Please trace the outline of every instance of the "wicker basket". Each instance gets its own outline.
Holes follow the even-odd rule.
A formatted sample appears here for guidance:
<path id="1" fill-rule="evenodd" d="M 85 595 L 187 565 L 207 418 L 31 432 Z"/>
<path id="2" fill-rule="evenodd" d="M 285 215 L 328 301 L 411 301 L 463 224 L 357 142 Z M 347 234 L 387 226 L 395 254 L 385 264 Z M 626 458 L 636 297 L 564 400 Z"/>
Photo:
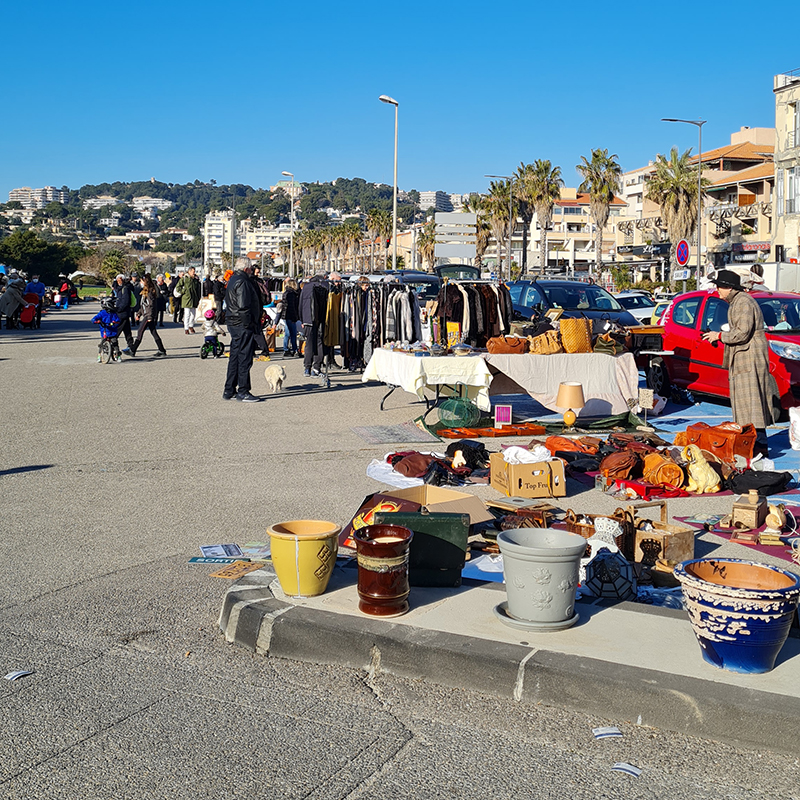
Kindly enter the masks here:
<path id="1" fill-rule="evenodd" d="M 592 329 L 591 320 L 584 318 L 562 318 L 559 320 L 559 324 L 562 344 L 566 353 L 592 353 Z"/>
<path id="2" fill-rule="evenodd" d="M 571 509 L 567 510 L 567 514 L 565 522 L 568 531 L 582 536 L 587 539 L 594 535 L 595 531 L 594 520 L 600 517 L 605 517 L 619 523 L 622 530 L 621 534 L 615 538 L 617 546 L 624 557 L 630 560 L 633 558 L 636 532 L 633 510 L 629 507 L 626 511 L 619 507 L 612 515 L 595 515 L 589 514 L 583 515 L 593 521 L 589 524 L 578 522 L 577 515 Z"/>

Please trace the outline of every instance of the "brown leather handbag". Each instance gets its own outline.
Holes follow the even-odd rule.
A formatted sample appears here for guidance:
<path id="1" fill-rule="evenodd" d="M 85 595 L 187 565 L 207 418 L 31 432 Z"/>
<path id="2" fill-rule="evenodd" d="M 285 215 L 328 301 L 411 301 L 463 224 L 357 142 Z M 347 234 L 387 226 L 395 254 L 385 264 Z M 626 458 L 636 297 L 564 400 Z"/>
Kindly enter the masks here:
<path id="1" fill-rule="evenodd" d="M 557 451 L 568 452 L 584 452 L 579 442 L 575 439 L 559 436 L 549 436 L 545 441 L 544 445 L 550 452 L 553 456 Z"/>
<path id="2" fill-rule="evenodd" d="M 601 462 L 599 466 L 600 473 L 605 477 L 624 480 L 637 477 L 641 474 L 641 459 L 638 454 L 629 450 L 624 450 L 619 452 L 608 454 Z"/>
<path id="3" fill-rule="evenodd" d="M 702 421 L 688 427 L 686 431 L 676 434 L 674 445 L 681 447 L 692 444 L 712 453 L 722 461 L 730 465 L 734 465 L 736 454 L 751 460 L 756 439 L 756 430 L 752 424 L 739 425 L 733 422 L 725 422 L 713 427 Z"/>
<path id="4" fill-rule="evenodd" d="M 524 354 L 528 352 L 528 339 L 522 337 L 501 336 L 488 339 L 487 344 L 488 351 L 492 354 Z"/>
<path id="5" fill-rule="evenodd" d="M 549 330 L 535 336 L 529 336 L 528 339 L 530 353 L 538 355 L 545 355 L 563 353 L 564 350 L 561 344 L 558 331 L 553 330 Z"/>
<path id="6" fill-rule="evenodd" d="M 681 488 L 685 479 L 685 475 L 683 469 L 671 459 L 658 452 L 652 452 L 644 456 L 643 478 L 646 482 L 657 485 L 664 485 Z"/>

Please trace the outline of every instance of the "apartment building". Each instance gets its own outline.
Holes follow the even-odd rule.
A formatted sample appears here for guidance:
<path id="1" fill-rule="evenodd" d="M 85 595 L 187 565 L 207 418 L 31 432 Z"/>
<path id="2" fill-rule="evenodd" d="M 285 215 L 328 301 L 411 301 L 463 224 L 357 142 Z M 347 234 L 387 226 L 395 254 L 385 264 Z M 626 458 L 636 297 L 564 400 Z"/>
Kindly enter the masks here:
<path id="1" fill-rule="evenodd" d="M 49 186 L 40 188 L 22 187 L 14 189 L 9 192 L 9 202 L 15 201 L 20 202 L 25 209 L 41 209 L 51 202 L 56 202 L 65 203 L 68 198 L 68 189 L 60 190 L 52 186 Z"/>
<path id="2" fill-rule="evenodd" d="M 430 210 L 448 212 L 452 212 L 454 209 L 450 194 L 441 191 L 425 191 L 419 192 L 419 206 L 420 210 L 425 211 Z"/>
<path id="3" fill-rule="evenodd" d="M 776 137 L 775 165 L 775 217 L 773 239 L 773 259 L 777 261 L 800 261 L 800 68 L 792 72 L 776 75 L 774 81 Z"/>
<path id="4" fill-rule="evenodd" d="M 172 201 L 164 199 L 154 198 L 147 196 L 134 197 L 131 202 L 126 204 L 131 206 L 135 212 L 144 215 L 148 212 L 156 212 L 165 210 L 169 208 L 173 205 Z"/>
<path id="5" fill-rule="evenodd" d="M 234 256 L 245 255 L 252 252 L 277 254 L 282 243 L 291 240 L 291 224 L 282 224 L 276 227 L 260 225 L 254 227 L 250 220 L 244 220 L 236 226 L 234 212 L 229 209 L 222 211 L 213 211 L 206 216 L 203 232 L 205 263 L 222 264 L 221 253 L 226 252 Z"/>

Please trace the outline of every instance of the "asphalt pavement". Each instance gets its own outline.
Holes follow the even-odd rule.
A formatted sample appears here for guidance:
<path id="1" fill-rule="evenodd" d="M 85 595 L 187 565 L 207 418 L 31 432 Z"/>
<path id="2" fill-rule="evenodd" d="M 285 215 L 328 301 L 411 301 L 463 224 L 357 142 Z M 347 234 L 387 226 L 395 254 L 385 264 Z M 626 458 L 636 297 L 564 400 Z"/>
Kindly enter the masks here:
<path id="1" fill-rule="evenodd" d="M 40 331 L 0 331 L 0 409 L 2 424 L 0 575 L 0 674 L 27 668 L 35 673 L 13 682 L 0 679 L 0 798 L 378 797 L 493 796 L 714 798 L 799 797 L 800 775 L 793 729 L 788 726 L 784 743 L 722 743 L 639 720 L 637 711 L 526 696 L 516 699 L 468 684 L 460 688 L 392 669 L 387 649 L 384 663 L 328 664 L 257 653 L 228 643 L 218 624 L 230 583 L 208 575 L 215 568 L 187 563 L 202 544 L 264 540 L 269 523 L 302 516 L 347 522 L 364 496 L 378 487 L 364 474 L 367 463 L 391 448 L 366 444 L 350 427 L 405 422 L 419 415 L 423 406 L 397 391 L 379 413 L 383 387 L 361 385 L 360 375 L 334 374 L 328 391 L 303 376 L 300 360 L 286 363 L 288 392 L 251 405 L 220 399 L 227 360 L 199 360 L 200 339 L 170 325 L 162 333 L 169 357 L 154 361 L 155 346 L 146 338 L 137 358 L 110 365 L 96 364 L 97 331 L 87 322 L 97 307 L 87 304 L 48 314 Z M 618 502 L 572 484 L 568 505 L 577 510 L 612 511 Z M 674 501 L 672 515 L 724 509 L 724 498 Z M 619 725 L 623 738 L 596 742 L 590 729 L 603 724 Z M 253 393 L 267 395 L 261 362 L 253 370 Z M 610 769 L 621 760 L 643 769 L 639 779 Z M 699 546 L 719 554 L 720 541 L 706 534 Z M 682 715 L 687 707 L 678 684 L 671 687 Z M 341 606 L 317 611 L 356 619 Z M 504 658 L 497 679 L 507 680 L 509 660 Z M 314 608 L 290 606 L 289 613 L 313 614 Z M 250 578 L 270 587 L 269 571 Z M 697 651 L 691 671 L 703 670 Z M 749 714 L 764 698 L 755 693 Z M 341 603 L 350 602 L 343 579 Z"/>

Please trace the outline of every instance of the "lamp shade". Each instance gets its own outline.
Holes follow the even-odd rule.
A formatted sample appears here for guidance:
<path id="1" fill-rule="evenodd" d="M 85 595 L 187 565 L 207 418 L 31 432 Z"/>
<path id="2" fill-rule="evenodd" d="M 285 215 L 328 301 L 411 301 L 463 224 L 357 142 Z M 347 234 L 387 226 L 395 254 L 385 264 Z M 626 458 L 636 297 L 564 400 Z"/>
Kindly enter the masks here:
<path id="1" fill-rule="evenodd" d="M 581 382 L 561 382 L 559 386 L 556 402 L 556 406 L 560 408 L 571 409 L 579 409 L 585 407 L 585 401 Z"/>

